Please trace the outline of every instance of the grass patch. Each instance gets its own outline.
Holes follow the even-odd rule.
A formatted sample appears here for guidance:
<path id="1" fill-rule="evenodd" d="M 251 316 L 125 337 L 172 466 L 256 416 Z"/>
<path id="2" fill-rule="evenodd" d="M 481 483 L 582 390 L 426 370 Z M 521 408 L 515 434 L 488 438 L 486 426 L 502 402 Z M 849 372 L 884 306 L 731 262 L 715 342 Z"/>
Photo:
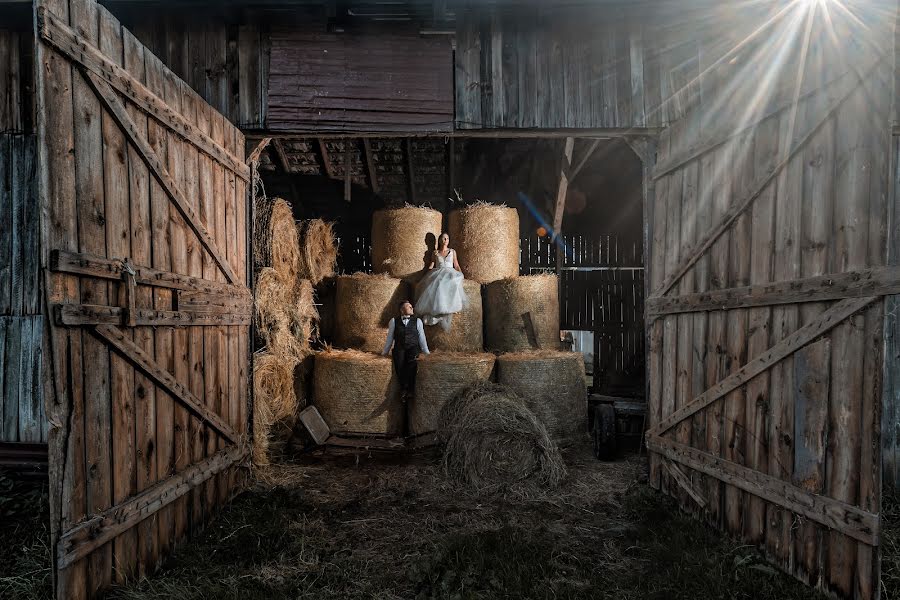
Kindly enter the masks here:
<path id="1" fill-rule="evenodd" d="M 14 598 L 18 600 L 45 599 L 52 597 L 52 582 L 49 543 L 49 507 L 46 482 L 23 481 L 10 478 L 0 471 L 0 555 L 0 598 Z"/>
<path id="2" fill-rule="evenodd" d="M 769 567 L 756 550 L 733 542 L 678 511 L 673 502 L 646 487 L 645 460 L 634 456 L 612 464 L 592 460 L 587 449 L 578 449 L 566 457 L 571 475 L 560 488 L 542 495 L 476 496 L 445 480 L 436 460 L 376 460 L 365 457 L 309 461 L 294 465 L 274 465 L 265 481 L 238 497 L 196 540 L 181 547 L 157 575 L 111 591 L 110 597 L 120 599 L 171 598 L 181 600 L 212 598 L 248 600 L 278 598 L 330 600 L 377 599 L 472 599 L 523 598 L 540 600 L 657 598 L 695 600 L 699 598 L 810 599 L 822 596 Z"/>

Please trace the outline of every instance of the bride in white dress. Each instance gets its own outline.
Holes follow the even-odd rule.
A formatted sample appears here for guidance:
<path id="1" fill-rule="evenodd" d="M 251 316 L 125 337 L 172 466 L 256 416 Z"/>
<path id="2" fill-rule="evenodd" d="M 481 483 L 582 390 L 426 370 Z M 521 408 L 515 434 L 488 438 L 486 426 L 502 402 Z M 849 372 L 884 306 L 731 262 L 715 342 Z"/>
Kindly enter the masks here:
<path id="1" fill-rule="evenodd" d="M 468 306 L 469 300 L 463 288 L 464 276 L 459 266 L 455 251 L 449 247 L 449 235 L 443 232 L 439 239 L 437 248 L 429 265 L 427 273 L 416 287 L 416 309 L 426 325 L 440 324 L 445 330 L 449 329 L 453 314 L 461 311 Z"/>

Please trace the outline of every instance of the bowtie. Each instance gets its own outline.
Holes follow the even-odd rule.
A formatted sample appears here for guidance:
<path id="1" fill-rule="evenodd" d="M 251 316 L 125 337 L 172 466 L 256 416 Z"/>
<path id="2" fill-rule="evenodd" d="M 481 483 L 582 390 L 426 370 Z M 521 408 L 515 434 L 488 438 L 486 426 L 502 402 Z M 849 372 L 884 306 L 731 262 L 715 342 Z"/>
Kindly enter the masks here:
<path id="1" fill-rule="evenodd" d="M 409 317 L 402 317 L 402 320 L 404 324 L 407 324 L 410 319 Z"/>

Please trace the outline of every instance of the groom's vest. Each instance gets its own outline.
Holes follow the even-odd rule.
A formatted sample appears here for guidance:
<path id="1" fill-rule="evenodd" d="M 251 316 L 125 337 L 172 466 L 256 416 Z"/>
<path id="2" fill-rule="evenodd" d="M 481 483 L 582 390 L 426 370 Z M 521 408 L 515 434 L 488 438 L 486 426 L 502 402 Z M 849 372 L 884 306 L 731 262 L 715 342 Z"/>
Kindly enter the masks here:
<path id="1" fill-rule="evenodd" d="M 410 317 L 408 324 L 404 326 L 403 321 L 401 317 L 395 317 L 395 339 L 394 348 L 401 347 L 407 351 L 412 351 L 418 354 L 421 350 L 419 342 L 417 327 L 418 317 L 414 316 Z"/>

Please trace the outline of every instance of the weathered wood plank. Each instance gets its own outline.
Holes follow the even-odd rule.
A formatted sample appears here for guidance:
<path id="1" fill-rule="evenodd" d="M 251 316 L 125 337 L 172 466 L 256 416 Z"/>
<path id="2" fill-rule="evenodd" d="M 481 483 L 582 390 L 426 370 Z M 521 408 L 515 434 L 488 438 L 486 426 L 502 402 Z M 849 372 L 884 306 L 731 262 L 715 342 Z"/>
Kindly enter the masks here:
<path id="1" fill-rule="evenodd" d="M 89 555 L 98 547 L 134 527 L 141 522 L 177 500 L 210 478 L 243 461 L 247 455 L 247 449 L 242 446 L 230 446 L 230 447 L 201 462 L 190 466 L 181 472 L 154 485 L 128 500 L 92 517 L 66 533 L 61 539 L 57 551 L 57 564 L 64 568 Z"/>
<path id="2" fill-rule="evenodd" d="M 657 317 L 672 314 L 708 311 L 730 310 L 737 308 L 764 307 L 779 305 L 820 302 L 853 298 L 894 294 L 900 292 L 900 267 L 876 267 L 782 281 L 778 281 L 677 296 L 652 297 L 647 302 L 648 316 Z"/>
<path id="3" fill-rule="evenodd" d="M 159 156 L 148 142 L 137 134 L 137 127 L 112 89 L 94 73 L 82 71 L 96 93 L 103 101 L 106 108 L 114 117 L 133 145 L 137 146 L 151 173 L 164 189 L 181 215 L 216 262 L 227 278 L 229 283 L 234 283 L 236 278 L 225 257 L 191 208 L 177 182 L 167 170 Z"/>
<path id="4" fill-rule="evenodd" d="M 243 285 L 228 284 L 191 275 L 184 275 L 137 264 L 128 263 L 135 272 L 134 276 L 137 283 L 151 286 L 226 297 L 224 298 L 251 300 L 249 289 Z M 58 272 L 90 276 L 118 281 L 122 278 L 125 268 L 123 260 L 115 258 L 108 258 L 91 254 L 54 250 L 50 257 L 50 269 Z"/>
<path id="5" fill-rule="evenodd" d="M 208 307 L 203 312 L 197 312 L 189 310 L 171 311 L 148 309 L 136 309 L 134 315 L 134 326 L 165 327 L 217 326 L 240 325 L 249 325 L 252 320 L 252 310 L 246 309 L 239 313 L 229 307 L 216 308 Z M 57 324 L 64 326 L 85 326 L 105 324 L 112 325 L 123 325 L 126 318 L 126 309 L 113 306 L 85 304 L 58 304 L 53 306 Z"/>
<path id="6" fill-rule="evenodd" d="M 749 362 L 693 400 L 689 404 L 665 418 L 653 429 L 648 433 L 651 435 L 661 435 L 681 421 L 701 410 L 726 394 L 744 384 L 757 375 L 770 368 L 779 361 L 795 352 L 819 336 L 838 326 L 845 320 L 858 313 L 878 298 L 872 297 L 858 299 L 846 300 L 839 303 L 824 312 L 817 318 L 783 339 L 764 353 L 755 357 Z"/>
<path id="7" fill-rule="evenodd" d="M 792 484 L 679 443 L 662 438 L 654 437 L 648 440 L 648 447 L 673 461 L 703 472 L 726 483 L 804 516 L 843 534 L 870 545 L 878 545 L 880 526 L 879 516 L 850 504 L 824 496 L 808 492 Z"/>
<path id="8" fill-rule="evenodd" d="M 42 6 L 38 11 L 38 26 L 42 39 L 101 80 L 127 96 L 129 100 L 151 115 L 159 123 L 170 129 L 197 147 L 210 157 L 220 162 L 245 180 L 249 180 L 249 168 L 239 157 L 231 155 L 164 102 L 161 96 L 136 79 L 128 72 L 111 61 L 99 51 L 94 43 L 85 40 L 77 33 L 66 25 L 51 12 L 44 11 Z"/>
<path id="9" fill-rule="evenodd" d="M 0 367 L 5 371 L 4 382 L 4 405 L 2 427 L 2 440 L 7 441 L 18 441 L 19 410 L 23 393 L 21 376 L 23 361 L 23 346 L 21 320 L 20 316 L 6 318 L 5 363 Z"/>
<path id="10" fill-rule="evenodd" d="M 554 208 L 552 237 L 555 239 L 561 234 L 561 230 L 569 182 L 569 174 L 571 167 L 572 158 L 574 146 L 574 138 L 568 137 L 564 142 L 559 180 Z"/>
<path id="11" fill-rule="evenodd" d="M 0 138 L 0 212 L 0 217 L 7 223 L 14 223 L 13 213 L 16 197 L 12 188 L 12 174 L 10 170 L 14 148 L 12 134 L 2 134 Z M 12 315 L 11 288 L 13 265 L 13 226 L 0 227 L 0 315 Z"/>
<path id="12" fill-rule="evenodd" d="M 146 375 L 172 395 L 173 399 L 181 404 L 214 429 L 229 442 L 237 443 L 237 436 L 230 426 L 217 414 L 211 411 L 198 401 L 196 397 L 167 370 L 160 365 L 132 341 L 127 338 L 119 328 L 108 325 L 99 325 L 94 327 L 92 331 L 117 351 L 136 367 L 142 370 Z"/>

